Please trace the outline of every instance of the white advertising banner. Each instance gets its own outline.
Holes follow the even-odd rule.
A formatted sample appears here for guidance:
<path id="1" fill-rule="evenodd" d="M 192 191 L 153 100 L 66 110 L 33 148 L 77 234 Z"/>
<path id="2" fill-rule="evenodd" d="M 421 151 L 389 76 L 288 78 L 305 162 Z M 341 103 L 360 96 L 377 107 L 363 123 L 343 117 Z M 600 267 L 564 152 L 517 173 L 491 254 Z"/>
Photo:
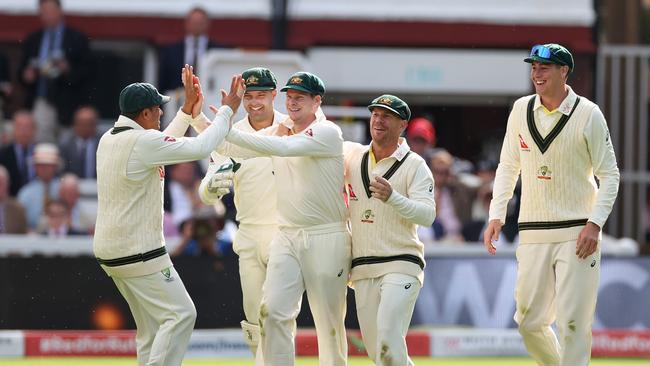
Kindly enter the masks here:
<path id="1" fill-rule="evenodd" d="M 22 331 L 0 331 L 0 358 L 14 358 L 23 357 L 25 353 L 24 336 Z"/>
<path id="2" fill-rule="evenodd" d="M 515 309 L 514 290 L 516 279 L 517 264 L 515 258 L 442 258 L 426 257 L 427 265 L 425 269 L 425 282 L 416 304 L 412 325 L 461 326 L 480 328 L 516 328 L 513 318 Z M 600 280 L 598 298 L 593 326 L 595 330 L 609 329 L 632 330 L 650 330 L 650 313 L 647 308 L 650 303 L 650 258 L 615 258 L 603 257 L 600 267 Z"/>
<path id="3" fill-rule="evenodd" d="M 414 49 L 378 48 L 311 48 L 307 54 L 313 71 L 326 80 L 327 91 L 348 92 L 373 92 L 426 94 L 516 96 L 529 93 L 531 88 L 529 79 L 530 65 L 522 61 L 527 55 L 527 51 L 493 50 Z"/>
<path id="4" fill-rule="evenodd" d="M 412 0 L 400 2 L 398 7 L 394 0 L 331 0 L 327 1 L 315 0 L 290 0 L 287 5 L 290 19 L 350 19 L 403 21 L 407 20 L 426 21 L 507 24 L 555 25 L 564 25 L 589 27 L 593 25 L 596 15 L 592 0 L 464 0 Z M 207 10 L 213 17 L 247 17 L 271 19 L 273 0 L 194 0 L 190 1 L 168 0 L 62 0 L 63 6 L 68 14 L 98 15 L 155 16 L 183 17 L 192 6 L 200 6 Z M 0 0 L 0 9 L 9 13 L 36 13 L 37 1 Z"/>
<path id="5" fill-rule="evenodd" d="M 216 358 L 253 358 L 249 347 L 244 340 L 244 335 L 240 329 L 225 329 L 201 330 L 195 329 L 192 334 L 186 354 L 187 358 L 207 359 Z"/>
<path id="6" fill-rule="evenodd" d="M 493 357 L 500 356 L 523 356 L 527 354 L 523 341 L 517 330 L 511 329 L 445 329 L 431 331 L 431 357 L 466 357 L 479 356 L 484 357 L 489 356 Z"/>

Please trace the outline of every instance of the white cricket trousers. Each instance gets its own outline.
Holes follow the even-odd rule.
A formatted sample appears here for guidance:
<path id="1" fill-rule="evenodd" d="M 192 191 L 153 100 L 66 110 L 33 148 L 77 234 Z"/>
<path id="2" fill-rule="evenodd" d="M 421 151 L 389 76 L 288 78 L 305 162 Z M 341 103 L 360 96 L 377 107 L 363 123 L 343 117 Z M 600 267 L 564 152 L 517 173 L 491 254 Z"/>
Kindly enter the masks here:
<path id="1" fill-rule="evenodd" d="M 370 359 L 378 366 L 409 366 L 414 365 L 409 357 L 405 338 L 409 327 L 416 300 L 420 291 L 421 285 L 417 278 L 410 275 L 398 273 L 390 273 L 380 277 L 364 279 L 354 281 L 355 299 L 358 319 L 365 347 Z"/>
<path id="2" fill-rule="evenodd" d="M 244 311 L 246 320 L 251 326 L 242 325 L 245 339 L 254 355 L 257 354 L 258 344 L 260 337 L 258 325 L 259 325 L 259 312 L 262 295 L 262 289 L 266 276 L 266 272 L 269 254 L 269 247 L 271 241 L 278 231 L 277 225 L 253 225 L 241 223 L 237 232 L 233 244 L 233 249 L 239 258 L 239 270 L 241 285 Z M 257 363 L 261 365 L 261 355 Z"/>
<path id="3" fill-rule="evenodd" d="M 128 303 L 136 324 L 137 330 L 136 339 L 138 366 L 177 366 L 181 365 L 196 319 L 196 311 L 193 303 L 174 267 L 170 267 L 169 272 L 163 271 L 144 276 L 125 278 L 112 277 L 118 289 Z"/>
<path id="4" fill-rule="evenodd" d="M 600 249 L 586 259 L 579 259 L 576 255 L 576 240 L 567 242 L 544 244 L 520 244 L 516 252 L 518 264 L 518 272 L 515 292 L 516 310 L 514 318 L 518 325 L 528 352 L 539 365 L 550 366 L 587 366 L 590 360 L 592 339 L 591 329 L 595 311 L 600 273 Z M 554 320 L 559 334 L 559 341 L 551 327 Z"/>
<path id="5" fill-rule="evenodd" d="M 317 333 L 320 366 L 340 366 L 347 365 L 347 342 L 344 323 L 346 308 L 347 285 L 351 262 L 351 243 L 350 234 L 344 222 L 301 229 L 281 228 L 278 234 L 271 243 L 267 273 L 260 312 L 261 340 L 262 352 L 265 366 L 293 366 L 295 359 L 295 329 L 296 319 L 300 311 L 302 295 L 306 291 Z"/>
<path id="6" fill-rule="evenodd" d="M 253 324 L 258 324 L 259 316 L 259 310 L 262 297 L 262 289 L 266 276 L 266 271 L 269 255 L 269 249 L 270 243 L 277 232 L 277 225 L 249 225 L 241 224 L 235 236 L 233 243 L 233 249 L 239 257 L 239 269 L 242 291 L 244 312 L 247 321 Z"/>

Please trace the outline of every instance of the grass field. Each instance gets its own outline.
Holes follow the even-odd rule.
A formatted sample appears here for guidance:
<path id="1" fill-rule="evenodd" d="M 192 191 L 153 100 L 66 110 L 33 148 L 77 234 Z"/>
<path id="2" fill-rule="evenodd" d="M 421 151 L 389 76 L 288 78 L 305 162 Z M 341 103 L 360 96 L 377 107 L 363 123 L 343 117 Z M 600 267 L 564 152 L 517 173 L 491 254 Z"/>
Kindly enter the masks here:
<path id="1" fill-rule="evenodd" d="M 37 358 L 33 357 L 25 359 L 0 359 L 0 366 L 79 366 L 83 365 L 104 366 L 133 366 L 137 364 L 134 358 L 81 358 L 77 357 L 71 358 Z M 414 358 L 416 366 L 533 366 L 537 365 L 530 359 L 520 358 L 460 358 L 448 359 Z M 230 359 L 226 360 L 186 360 L 182 366 L 248 366 L 253 364 L 252 359 L 241 359 L 235 360 Z M 617 358 L 613 359 L 593 359 L 590 365 L 599 366 L 646 366 L 650 363 L 649 359 L 628 359 Z M 314 357 L 300 357 L 295 366 L 318 366 L 318 360 Z M 371 366 L 373 365 L 366 357 L 355 357 L 350 359 L 349 366 Z"/>

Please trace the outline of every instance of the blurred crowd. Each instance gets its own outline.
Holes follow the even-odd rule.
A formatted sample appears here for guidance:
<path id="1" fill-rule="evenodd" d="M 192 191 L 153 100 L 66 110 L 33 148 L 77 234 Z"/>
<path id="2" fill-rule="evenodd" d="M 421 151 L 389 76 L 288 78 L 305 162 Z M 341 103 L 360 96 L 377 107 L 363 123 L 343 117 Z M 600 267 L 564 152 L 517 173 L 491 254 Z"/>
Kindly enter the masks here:
<path id="1" fill-rule="evenodd" d="M 16 86 L 24 89 L 26 98 L 20 109 L 11 115 L 0 131 L 0 234 L 27 234 L 42 235 L 54 238 L 71 235 L 92 235 L 97 208 L 95 179 L 96 175 L 95 155 L 101 131 L 97 109 L 83 97 L 88 75 L 89 41 L 83 33 L 66 26 L 60 0 L 39 0 L 39 11 L 42 27 L 24 39 L 18 76 L 21 85 L 12 86 L 7 61 L 0 53 L 0 98 L 6 103 L 14 94 Z M 455 157 L 437 145 L 435 125 L 429 119 L 419 117 L 411 120 L 406 135 L 409 145 L 427 161 L 435 179 L 437 218 L 431 227 L 420 227 L 420 238 L 427 243 L 474 243 L 480 241 L 486 224 L 497 162 L 492 160 L 471 162 Z M 197 188 L 204 173 L 197 163 L 184 163 L 167 167 L 165 178 L 165 236 L 181 240 L 175 255 L 228 255 L 236 222 L 232 196 L 226 196 L 219 207 L 207 207 L 198 199 Z M 179 71 L 184 63 L 192 64 L 198 76 L 202 67 L 197 62 L 207 50 L 219 46 L 206 35 L 210 24 L 208 13 L 196 7 L 187 14 L 185 22 L 185 35 L 179 35 L 179 42 L 161 47 L 159 51 L 159 90 L 166 91 L 180 87 Z M 515 193 L 501 240 L 505 242 L 516 242 L 518 201 Z"/>

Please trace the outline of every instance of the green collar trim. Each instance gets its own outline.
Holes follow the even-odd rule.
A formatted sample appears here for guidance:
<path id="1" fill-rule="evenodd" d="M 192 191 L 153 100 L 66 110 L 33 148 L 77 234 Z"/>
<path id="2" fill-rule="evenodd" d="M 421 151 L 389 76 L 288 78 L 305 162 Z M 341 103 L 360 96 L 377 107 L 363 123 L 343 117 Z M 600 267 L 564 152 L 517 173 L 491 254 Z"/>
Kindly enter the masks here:
<path id="1" fill-rule="evenodd" d="M 555 126 L 548 135 L 544 139 L 541 135 L 535 124 L 534 117 L 534 111 L 535 97 L 533 97 L 528 101 L 527 112 L 527 123 L 529 131 L 535 143 L 543 154 L 547 151 L 551 144 L 561 132 L 576 109 L 580 101 L 580 97 L 577 97 L 573 107 L 569 115 L 563 115 Z"/>

